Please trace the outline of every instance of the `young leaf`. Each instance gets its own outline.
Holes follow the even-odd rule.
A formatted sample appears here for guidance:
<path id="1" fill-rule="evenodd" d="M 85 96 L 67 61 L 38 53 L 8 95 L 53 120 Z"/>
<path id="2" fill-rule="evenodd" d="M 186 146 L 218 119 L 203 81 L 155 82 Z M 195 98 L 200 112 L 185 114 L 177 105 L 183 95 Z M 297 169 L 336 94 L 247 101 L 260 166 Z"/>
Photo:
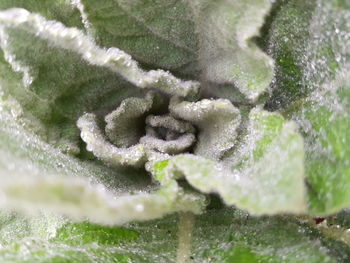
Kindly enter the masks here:
<path id="1" fill-rule="evenodd" d="M 169 110 L 174 116 L 194 124 L 199 128 L 198 141 L 195 147 L 194 152 L 195 154 L 215 160 L 219 160 L 226 151 L 230 150 L 233 146 L 237 135 L 236 131 L 240 123 L 240 115 L 239 110 L 235 108 L 229 100 L 222 99 L 212 100 L 204 99 L 200 101 L 196 102 L 179 101 L 176 97 L 170 103 Z"/>

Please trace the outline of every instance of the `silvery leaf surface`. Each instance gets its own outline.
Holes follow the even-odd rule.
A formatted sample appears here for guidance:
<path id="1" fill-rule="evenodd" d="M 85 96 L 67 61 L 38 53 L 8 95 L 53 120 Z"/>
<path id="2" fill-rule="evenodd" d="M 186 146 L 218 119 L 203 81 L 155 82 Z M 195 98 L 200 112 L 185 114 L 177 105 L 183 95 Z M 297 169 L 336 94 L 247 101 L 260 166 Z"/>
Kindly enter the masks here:
<path id="1" fill-rule="evenodd" d="M 269 31 L 269 49 L 276 57 L 278 77 L 274 85 L 275 92 L 268 104 L 272 108 L 279 108 L 285 117 L 296 121 L 305 140 L 305 167 L 308 189 L 308 205 L 311 212 L 317 214 L 327 214 L 336 212 L 343 208 L 348 207 L 350 201 L 348 192 L 349 174 L 348 150 L 349 134 L 348 130 L 349 124 L 349 102 L 350 38 L 349 29 L 350 7 L 347 1 L 311 1 L 307 5 L 302 1 L 285 2 L 281 6 Z M 293 35 L 287 35 L 292 31 Z"/>

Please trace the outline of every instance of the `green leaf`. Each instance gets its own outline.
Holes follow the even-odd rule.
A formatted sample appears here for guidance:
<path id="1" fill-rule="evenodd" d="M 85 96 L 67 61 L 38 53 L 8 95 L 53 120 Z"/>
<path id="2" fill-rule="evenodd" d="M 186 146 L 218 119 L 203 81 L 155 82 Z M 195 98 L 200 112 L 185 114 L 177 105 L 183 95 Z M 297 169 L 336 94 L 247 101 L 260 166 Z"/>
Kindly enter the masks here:
<path id="1" fill-rule="evenodd" d="M 161 70 L 145 72 L 125 53 L 117 49 L 104 50 L 96 46 L 93 41 L 75 28 L 67 28 L 58 22 L 48 21 L 38 15 L 30 13 L 23 9 L 12 9 L 0 12 L 1 46 L 7 63 L 1 64 L 7 72 L 3 76 L 4 88 L 4 104 L 9 111 L 18 110 L 16 121 L 23 121 L 22 109 L 28 118 L 32 115 L 34 120 L 39 120 L 43 131 L 47 133 L 46 128 L 56 125 L 59 132 L 66 124 L 68 132 L 75 134 L 77 129 L 72 121 L 89 108 L 102 113 L 107 105 L 100 106 L 101 96 L 104 101 L 108 95 L 117 104 L 123 96 L 135 93 L 134 88 L 129 89 L 130 84 L 126 84 L 127 90 L 120 96 L 120 88 L 113 86 L 120 82 L 119 74 L 142 89 L 148 87 L 163 89 L 165 93 L 184 96 L 197 94 L 198 84 L 190 81 L 184 82 Z M 13 150 L 1 155 L 3 174 L 0 190 L 4 197 L 3 207 L 8 207 L 31 211 L 36 211 L 43 208 L 56 212 L 62 213 L 79 220 L 86 217 L 93 221 L 101 223 L 122 223 L 132 220 L 142 220 L 160 217 L 165 214 L 177 211 L 200 212 L 204 198 L 200 195 L 186 192 L 173 181 L 160 187 L 159 191 L 153 192 L 157 187 L 153 185 L 148 189 L 137 194 L 132 194 L 133 188 L 117 184 L 108 189 L 81 177 L 98 171 L 90 171 L 89 167 L 76 178 L 68 171 L 63 170 L 72 165 L 85 166 L 77 160 L 61 155 L 60 166 L 64 168 L 46 169 L 56 162 L 58 153 L 32 134 L 33 128 L 28 132 L 19 125 L 5 112 L 1 116 L 6 124 L 3 128 L 5 133 L 4 140 L 8 141 Z M 87 140 L 96 136 L 97 122 L 81 118 L 77 125 L 82 128 L 82 137 L 102 160 L 106 159 L 106 153 L 101 150 L 102 135 L 96 140 L 91 141 Z M 26 139 L 33 143 L 32 147 L 37 147 L 38 156 L 29 159 L 30 167 L 26 168 L 27 159 L 22 160 L 21 151 L 27 152 L 30 148 L 15 148 L 12 144 L 22 145 Z M 44 170 L 35 163 L 45 156 Z M 8 172 L 14 163 L 23 169 Z M 129 162 L 139 162 L 134 154 L 129 156 Z M 77 138 L 76 145 L 67 152 L 79 151 Z M 70 101 L 75 92 L 81 99 Z M 57 138 L 69 140 L 61 134 L 57 134 Z M 18 137 L 11 135 L 14 130 L 18 132 Z M 111 92 L 117 93 L 117 97 L 111 96 Z M 47 153 L 48 149 L 54 152 L 51 155 Z M 77 108 L 67 110 L 65 106 Z M 18 152 L 19 156 L 13 155 L 12 152 Z M 107 145 L 114 147 L 105 141 L 103 145 Z M 27 56 L 31 48 L 33 53 Z M 21 72 L 24 76 L 21 82 Z M 83 98 L 87 92 L 88 97 Z M 26 176 L 29 172 L 32 176 Z"/>
<path id="2" fill-rule="evenodd" d="M 318 214 L 328 214 L 336 212 L 344 208 L 349 207 L 350 201 L 350 196 L 348 190 L 350 179 L 350 166 L 348 159 L 350 152 L 347 146 L 350 141 L 350 136 L 349 132 L 350 124 L 348 116 L 350 112 L 348 101 L 350 97 L 350 86 L 349 71 L 339 75 L 333 82 L 324 84 L 307 99 L 289 110 L 290 116 L 298 121 L 305 137 L 306 147 L 306 170 L 308 186 L 309 206 L 311 212 Z"/>
<path id="3" fill-rule="evenodd" d="M 218 193 L 227 205 L 235 205 L 254 214 L 274 214 L 284 212 L 300 213 L 305 211 L 304 168 L 304 162 L 303 142 L 301 137 L 296 131 L 296 125 L 292 122 L 285 122 L 280 115 L 255 109 L 250 115 L 250 125 L 248 134 L 244 140 L 243 148 L 238 147 L 233 155 L 243 163 L 239 164 L 227 159 L 225 165 L 192 155 L 178 155 L 170 159 L 165 165 L 164 161 L 156 165 L 154 169 L 156 178 L 179 178 L 183 177 L 195 188 L 204 193 Z M 231 165 L 233 169 L 227 169 Z"/>
<path id="4" fill-rule="evenodd" d="M 166 165 L 156 169 L 156 177 L 161 178 L 182 175 L 194 188 L 206 193 L 218 193 L 227 205 L 235 205 L 254 214 L 274 214 L 284 212 L 291 212 L 300 213 L 305 211 L 304 163 L 304 156 L 303 141 L 297 130 L 295 123 L 285 121 L 281 115 L 264 111 L 257 107 L 250 112 L 246 132 L 241 137 L 240 143 L 236 144 L 231 153 L 224 161 L 225 165 L 219 164 L 209 160 L 191 155 L 181 155 L 171 158 Z M 186 107 L 190 109 L 197 109 L 197 107 Z M 198 114 L 194 114 L 192 118 L 197 118 Z M 213 119 L 208 123 L 213 124 Z M 224 136 L 218 136 L 220 140 Z"/>
<path id="5" fill-rule="evenodd" d="M 232 148 L 235 142 L 237 135 L 237 129 L 241 121 L 239 110 L 233 106 L 229 100 L 223 99 L 210 100 L 206 99 L 196 102 L 180 101 L 176 98 L 170 102 L 169 110 L 172 115 L 179 118 L 191 122 L 199 128 L 198 141 L 194 149 L 194 154 L 215 160 L 219 160 L 224 154 L 226 152 Z"/>
<path id="6" fill-rule="evenodd" d="M 303 69 L 307 68 L 309 50 L 318 47 L 314 43 L 310 43 L 310 40 L 315 33 L 312 28 L 313 19 L 319 23 L 318 17 L 313 18 L 313 12 L 317 6 L 317 0 L 304 1 L 300 0 L 292 1 L 280 1 L 276 2 L 273 12 L 274 17 L 266 40 L 268 52 L 274 60 L 276 66 L 274 80 L 272 84 L 272 95 L 270 99 L 267 103 L 269 109 L 275 110 L 292 103 L 297 100 L 305 96 L 309 92 L 308 83 Z"/>
<path id="7" fill-rule="evenodd" d="M 81 136 L 84 141 L 87 145 L 87 149 L 92 152 L 99 159 L 107 164 L 111 165 L 116 167 L 125 165 L 129 166 L 142 167 L 145 163 L 147 161 L 146 156 L 146 150 L 144 146 L 139 144 L 134 145 L 128 148 L 123 147 L 119 148 L 108 141 L 100 130 L 97 123 L 97 116 L 91 113 L 87 113 L 79 118 L 77 125 L 81 130 Z"/>
<path id="8" fill-rule="evenodd" d="M 273 61 L 257 47 L 251 39 L 259 34 L 259 30 L 271 6 L 271 2 L 267 0 L 233 1 L 177 1 L 171 0 L 143 1 L 107 0 L 101 4 L 91 0 L 81 0 L 88 20 L 92 26 L 94 34 L 100 44 L 107 47 L 116 46 L 128 52 L 137 60 L 148 66 L 168 69 L 183 76 L 187 76 L 197 79 L 200 74 L 204 84 L 208 83 L 208 92 L 216 96 L 222 97 L 222 91 L 216 88 L 216 84 L 228 84 L 225 92 L 231 96 L 237 92 L 234 86 L 250 101 L 255 101 L 259 95 L 267 91 L 273 75 Z"/>
<path id="9" fill-rule="evenodd" d="M 196 139 L 195 134 L 194 136 L 195 128 L 191 124 L 177 119 L 168 114 L 160 116 L 149 115 L 146 119 L 146 135 L 140 138 L 140 142 L 151 149 L 158 151 L 162 153 L 175 154 L 184 152 L 191 148 L 191 146 L 195 143 Z M 166 139 L 159 138 L 157 130 L 161 132 L 161 129 L 168 129 L 164 137 Z"/>
<path id="10" fill-rule="evenodd" d="M 248 187 L 243 185 L 245 179 L 252 182 L 246 195 L 251 195 L 252 201 L 242 201 L 246 209 L 252 209 L 259 213 L 276 213 L 280 210 L 298 212 L 303 212 L 305 208 L 304 164 L 304 151 L 303 140 L 300 134 L 298 133 L 296 124 L 291 121 L 286 121 L 280 114 L 268 112 L 257 107 L 251 110 L 247 118 L 244 122 L 240 136 L 235 146 L 226 156 L 223 162 L 237 174 L 243 178 L 242 187 L 242 191 Z M 261 196 L 260 198 L 255 195 Z"/>
<path id="11" fill-rule="evenodd" d="M 80 0 L 87 18 L 93 29 L 93 35 L 97 40 L 100 45 L 107 47 L 115 46 L 123 50 L 132 55 L 132 57 L 147 67 L 167 69 L 185 76 L 197 76 L 199 71 L 197 64 L 197 51 L 198 41 L 195 34 L 195 25 L 191 15 L 184 1 L 172 1 L 162 0 L 150 1 L 104 0 L 103 3 L 90 0 Z"/>
<path id="12" fill-rule="evenodd" d="M 12 30 L 12 37 L 8 40 L 7 47 L 2 46 L 0 53 L 0 80 L 3 100 L 7 101 L 12 100 L 16 103 L 8 103 L 12 111 L 16 113 L 17 117 L 27 121 L 27 127 L 34 131 L 47 141 L 58 146 L 65 152 L 78 154 L 79 132 L 76 126 L 76 119 L 85 111 L 110 109 L 132 94 L 136 96 L 140 92 L 128 83 L 116 75 L 101 68 L 90 65 L 82 60 L 80 56 L 68 50 L 56 48 L 22 29 Z M 17 109 L 13 109 L 14 104 L 18 104 Z"/>
<path id="13" fill-rule="evenodd" d="M 344 244 L 322 236 L 318 231 L 309 226 L 300 223 L 291 217 L 282 216 L 266 217 L 252 217 L 238 210 L 213 210 L 202 216 L 197 218 L 194 234 L 195 240 L 192 245 L 194 248 L 194 259 L 199 258 L 203 261 L 208 260 L 212 262 L 301 262 L 346 262 L 349 257 L 349 248 Z M 225 246 L 221 246 L 224 242 Z"/>
<path id="14" fill-rule="evenodd" d="M 296 82 L 297 86 L 290 86 L 292 90 L 286 90 L 283 78 L 280 82 L 276 82 L 276 88 L 286 92 L 284 96 L 290 96 L 290 101 L 283 108 L 284 115 L 295 120 L 301 128 L 305 141 L 305 159 L 309 206 L 310 211 L 315 214 L 328 214 L 336 212 L 350 205 L 350 196 L 347 190 L 349 186 L 350 176 L 350 166 L 348 161 L 349 151 L 347 146 L 350 140 L 348 129 L 350 125 L 348 116 L 350 112 L 348 104 L 350 83 L 349 76 L 350 64 L 350 33 L 348 24 L 350 17 L 350 7 L 346 1 L 338 0 L 327 1 L 319 0 L 315 4 L 305 9 L 304 2 L 298 1 L 294 4 L 290 3 L 281 8 L 280 15 L 277 15 L 275 27 L 272 27 L 271 36 L 272 45 L 276 47 L 276 54 L 282 58 L 290 53 L 295 61 L 280 64 L 280 75 L 287 79 L 293 74 L 294 70 L 290 71 L 290 67 L 299 72 L 292 81 Z M 293 44 L 292 38 L 280 46 L 278 37 L 288 33 L 284 30 L 291 25 L 298 29 L 297 33 L 299 44 Z M 307 43 L 304 48 L 299 48 L 302 41 Z M 278 104 L 279 97 L 271 97 Z M 283 48 L 287 44 L 291 50 Z M 302 84 L 304 88 L 300 89 L 298 84 Z M 285 23 L 278 22 L 285 19 Z M 305 16 L 305 11 L 310 14 Z"/>
<path id="15" fill-rule="evenodd" d="M 343 229 L 306 226 L 290 216 L 250 217 L 247 213 L 229 208 L 210 210 L 221 205 L 219 197 L 228 205 L 234 205 L 253 214 L 305 213 L 308 205 L 312 214 L 327 214 L 349 206 L 349 142 L 350 36 L 349 32 L 350 6 L 346 0 L 279 1 L 257 0 L 178 1 L 174 0 L 106 0 L 95 2 L 90 0 L 14 1 L 3 0 L 0 9 L 15 8 L 0 12 L 0 262 L 176 262 L 187 261 L 204 262 L 348 262 L 350 249 L 336 239 L 349 243 Z M 259 32 L 269 11 L 270 15 L 262 30 L 263 35 L 271 23 L 267 48 L 268 53 L 277 60 L 277 72 L 272 83 L 274 63 L 257 45 Z M 206 213 L 201 214 L 208 198 L 199 192 L 208 193 L 219 205 L 212 202 Z M 253 106 L 267 99 L 270 84 L 274 91 L 267 105 Z M 202 93 L 198 81 L 182 81 L 164 69 L 180 76 L 201 81 Z M 154 175 L 149 178 L 141 166 Z M 103 129 L 101 125 L 104 117 L 107 124 Z M 24 215 L 6 211 L 14 209 Z M 131 222 L 157 219 L 144 223 Z M 308 192 L 305 191 L 305 172 Z M 298 124 L 304 138 L 298 133 Z M 127 223 L 123 228 L 114 226 Z M 195 154 L 178 154 L 189 151 Z"/>
<path id="16" fill-rule="evenodd" d="M 188 1 L 193 10 L 200 37 L 200 42 L 199 57 L 204 80 L 212 83 L 229 84 L 226 88 L 234 92 L 233 84 L 250 101 L 255 101 L 262 93 L 266 92 L 273 76 L 273 63 L 272 59 L 262 52 L 251 39 L 259 34 L 259 30 L 263 23 L 265 16 L 269 11 L 271 7 L 271 1 L 267 0 L 232 1 L 222 0 L 217 1 Z M 211 93 L 217 96 L 222 96 L 222 90 L 212 89 Z"/>
<path id="17" fill-rule="evenodd" d="M 72 27 L 76 27 L 84 29 L 84 27 L 79 10 L 72 6 L 69 1 L 63 0 L 39 0 L 41 1 L 35 0 L 2 0 L 0 3 L 0 9 L 18 8 L 22 8 L 26 9 L 31 12 L 40 14 L 44 16 L 48 19 L 60 21 L 67 26 Z"/>
<path id="18" fill-rule="evenodd" d="M 0 238 L 2 246 L 0 250 L 0 257 L 2 262 L 88 262 L 129 262 L 129 258 L 125 251 L 116 247 L 137 239 L 138 233 L 128 229 L 95 225 L 87 222 L 77 223 L 70 222 L 65 219 L 53 215 L 43 214 L 39 217 L 26 217 L 13 213 L 2 213 L 0 217 L 1 230 L 0 231 Z"/>
<path id="19" fill-rule="evenodd" d="M 106 135 L 111 142 L 115 145 L 119 147 L 129 147 L 137 143 L 139 138 L 141 137 L 144 131 L 143 123 L 146 117 L 146 114 L 150 112 L 154 106 L 154 94 L 148 93 L 145 98 L 129 98 L 123 101 L 117 109 L 108 114 L 105 118 L 106 125 L 105 130 Z"/>
<path id="20" fill-rule="evenodd" d="M 74 223 L 53 215 L 43 214 L 39 217 L 25 217 L 12 213 L 2 213 L 0 217 L 0 240 L 2 244 L 0 251 L 0 258 L 2 262 L 92 262 L 175 262 L 177 246 L 178 221 L 176 216 L 170 216 L 160 220 L 141 223 L 132 223 L 122 228 L 113 226 L 100 226 L 86 222 Z M 193 262 L 260 262 L 346 262 L 350 254 L 349 248 L 339 242 L 324 237 L 316 230 L 309 226 L 301 224 L 291 217 L 267 217 L 259 218 L 251 217 L 239 210 L 223 209 L 221 210 L 211 210 L 204 214 L 195 217 L 191 257 Z"/>
<path id="21" fill-rule="evenodd" d="M 146 72 L 139 68 L 137 63 L 127 54 L 115 48 L 105 50 L 96 46 L 92 40 L 77 29 L 64 27 L 61 23 L 49 21 L 38 15 L 32 14 L 22 9 L 15 9 L 0 12 L 0 26 L 2 34 L 1 48 L 4 56 L 1 60 L 1 67 L 5 69 L 0 80 L 4 84 L 2 88 L 6 97 L 10 96 L 19 102 L 27 118 L 40 120 L 45 127 L 37 130 L 42 136 L 52 143 L 56 143 L 66 151 L 75 154 L 79 152 L 78 146 L 79 132 L 75 125 L 76 119 L 86 111 L 98 111 L 103 112 L 112 108 L 119 104 L 122 99 L 131 95 L 138 96 L 143 93 L 132 86 L 130 82 L 142 88 L 150 87 L 160 89 L 164 92 L 184 96 L 196 96 L 198 89 L 198 83 L 190 81 L 185 82 L 176 78 L 169 73 L 159 70 Z M 123 80 L 120 76 L 129 81 Z"/>
<path id="22" fill-rule="evenodd" d="M 0 192 L 0 207 L 14 209 L 32 213 L 44 209 L 66 215 L 77 220 L 82 220 L 86 218 L 94 222 L 106 224 L 119 224 L 134 220 L 143 220 L 157 218 L 169 213 L 180 211 L 190 211 L 197 213 L 201 211 L 205 201 L 201 195 L 189 191 L 185 191 L 174 181 L 168 182 L 161 187 L 150 185 L 146 177 L 137 179 L 132 171 L 122 173 L 97 163 L 81 161 L 71 156 L 64 155 L 32 134 L 28 132 L 20 125 L 16 123 L 10 115 L 2 111 L 0 117 L 0 175 L 1 179 Z"/>

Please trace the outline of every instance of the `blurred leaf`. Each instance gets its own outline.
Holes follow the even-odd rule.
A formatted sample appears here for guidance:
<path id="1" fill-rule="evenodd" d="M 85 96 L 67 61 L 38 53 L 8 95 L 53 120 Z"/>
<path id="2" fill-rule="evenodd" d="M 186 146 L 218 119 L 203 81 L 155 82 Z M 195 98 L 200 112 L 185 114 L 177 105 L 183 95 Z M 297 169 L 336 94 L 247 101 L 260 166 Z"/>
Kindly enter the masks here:
<path id="1" fill-rule="evenodd" d="M 2 214 L 0 218 L 0 238 L 2 245 L 0 252 L 1 261 L 5 263 L 10 262 L 92 262 L 96 261 L 101 262 L 175 262 L 177 242 L 177 216 L 170 216 L 160 220 L 141 223 L 132 223 L 122 228 L 110 226 L 100 226 L 85 222 L 79 223 L 73 223 L 66 220 L 45 214 L 40 217 L 28 218 L 15 214 Z M 313 262 L 346 262 L 350 254 L 349 248 L 341 243 L 321 236 L 318 231 L 310 227 L 299 223 L 291 217 L 272 217 L 254 218 L 238 210 L 225 209 L 221 210 L 211 210 L 204 214 L 196 217 L 192 245 L 193 249 L 192 262 Z M 9 235 L 17 238 L 10 242 L 6 239 Z M 14 235 L 15 231 L 19 234 Z"/>
<path id="2" fill-rule="evenodd" d="M 278 79 L 275 86 L 277 93 L 281 91 L 286 93 L 279 95 L 289 97 L 289 101 L 284 101 L 284 115 L 295 120 L 301 129 L 305 139 L 306 161 L 306 170 L 310 212 L 318 214 L 330 214 L 350 205 L 350 196 L 348 190 L 350 179 L 350 165 L 348 159 L 350 152 L 347 146 L 350 142 L 349 131 L 349 98 L 350 81 L 349 77 L 350 67 L 350 23 L 350 7 L 346 1 L 338 0 L 327 1 L 323 0 L 318 0 L 315 5 L 305 6 L 303 1 L 289 2 L 283 7 L 277 16 L 271 31 L 271 44 L 276 55 L 283 59 L 291 54 L 295 61 L 289 60 L 292 63 L 280 64 Z M 296 37 L 290 37 L 287 42 L 282 41 L 291 27 Z M 284 88 L 289 84 L 282 79 L 288 79 L 296 85 L 289 85 L 290 90 Z M 272 102 L 280 103 L 278 95 L 271 98 Z M 290 66 L 300 73 L 289 72 Z M 298 87 L 301 82 L 303 88 Z"/>
<path id="3" fill-rule="evenodd" d="M 234 86 L 245 96 L 245 100 L 254 101 L 267 90 L 273 76 L 273 61 L 256 46 L 251 39 L 259 34 L 259 30 L 271 5 L 270 1 L 266 0 L 232 1 L 223 0 L 217 1 L 191 1 L 163 0 L 149 1 L 105 0 L 103 4 L 90 0 L 81 0 L 87 18 L 91 25 L 93 34 L 98 40 L 100 44 L 107 47 L 116 46 L 128 52 L 137 60 L 147 66 L 164 68 L 186 77 L 198 79 L 200 75 L 209 93 L 219 97 L 229 96 L 238 93 Z M 224 96 L 221 90 L 216 90 L 215 85 L 224 83 L 228 85 Z"/>

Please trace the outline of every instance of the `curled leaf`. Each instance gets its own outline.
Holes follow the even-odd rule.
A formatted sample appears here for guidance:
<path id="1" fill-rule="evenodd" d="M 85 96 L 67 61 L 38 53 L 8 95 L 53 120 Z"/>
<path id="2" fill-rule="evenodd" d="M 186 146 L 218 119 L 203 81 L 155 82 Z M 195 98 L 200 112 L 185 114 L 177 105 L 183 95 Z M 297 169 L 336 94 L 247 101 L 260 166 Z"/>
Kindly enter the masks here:
<path id="1" fill-rule="evenodd" d="M 185 154 L 171 158 L 161 169 L 156 170 L 155 176 L 164 180 L 163 178 L 184 178 L 195 188 L 205 193 L 217 193 L 227 205 L 234 205 L 240 208 L 245 209 L 251 213 L 260 215 L 263 214 L 276 214 L 286 212 L 300 213 L 305 211 L 305 207 L 303 178 L 294 168 L 295 162 L 290 166 L 285 168 L 294 169 L 293 171 L 288 171 L 282 170 L 286 167 L 271 166 L 272 171 L 264 168 L 267 162 L 271 162 L 271 159 L 264 158 L 256 167 L 252 167 L 241 173 L 232 171 L 223 165 L 207 159 L 193 155 Z M 281 160 L 286 162 L 286 159 Z"/>
<path id="2" fill-rule="evenodd" d="M 115 110 L 108 114 L 105 118 L 106 123 L 105 130 L 106 134 L 108 138 L 112 143 L 118 147 L 129 147 L 137 143 L 144 131 L 143 123 L 146 115 L 152 108 L 153 104 L 153 98 L 154 96 L 150 93 L 148 93 L 145 99 L 139 98 L 129 98 L 123 101 L 119 107 Z"/>
<path id="3" fill-rule="evenodd" d="M 267 91 L 273 76 L 273 60 L 267 55 L 260 50 L 251 39 L 259 34 L 259 30 L 264 21 L 264 18 L 271 8 L 271 0 L 256 0 L 242 1 L 238 0 L 200 1 L 189 1 L 187 5 L 191 6 L 195 15 L 195 19 L 200 37 L 200 60 L 204 81 L 211 82 L 208 88 L 208 92 L 220 97 L 220 91 L 210 86 L 215 84 L 213 83 L 228 84 L 227 89 L 234 93 L 234 85 L 250 101 L 255 101 L 263 93 Z"/>
<path id="4" fill-rule="evenodd" d="M 51 45 L 76 52 L 85 60 L 93 65 L 105 67 L 112 71 L 120 75 L 138 87 L 143 88 L 154 88 L 168 94 L 173 95 L 193 97 L 197 96 L 199 89 L 199 83 L 192 81 L 181 81 L 169 73 L 162 70 L 154 70 L 147 72 L 143 71 L 133 59 L 126 53 L 116 48 L 111 48 L 107 50 L 101 48 L 96 45 L 93 40 L 75 28 L 68 28 L 58 22 L 49 21 L 39 15 L 30 13 L 24 9 L 12 9 L 0 12 L 0 26 L 3 31 L 3 34 L 7 34 L 7 31 L 13 29 L 21 29 L 42 39 L 48 41 Z"/>
<path id="5" fill-rule="evenodd" d="M 235 108 L 229 100 L 222 99 L 212 100 L 205 99 L 197 102 L 178 101 L 178 99 L 174 98 L 171 103 L 169 109 L 173 115 L 179 118 L 190 122 L 199 127 L 198 141 L 193 152 L 196 154 L 216 160 L 220 159 L 224 153 L 233 147 L 237 134 L 236 130 L 240 123 L 240 115 L 239 110 Z"/>
<path id="6" fill-rule="evenodd" d="M 145 65 L 155 68 L 161 68 L 187 76 L 196 77 L 199 71 L 197 63 L 197 59 L 198 42 L 195 30 L 195 22 L 192 20 L 193 16 L 185 1 L 170 1 L 166 0 L 146 1 L 110 0 L 104 0 L 103 3 L 92 0 L 79 0 L 80 4 L 84 7 L 83 13 L 89 23 L 93 35 L 100 45 L 105 47 L 116 46 L 132 55 L 134 59 Z"/>
<path id="7" fill-rule="evenodd" d="M 149 115 L 146 120 L 147 127 L 146 128 L 146 135 L 141 138 L 140 142 L 145 145 L 152 149 L 158 150 L 159 152 L 171 154 L 175 154 L 179 153 L 184 152 L 190 148 L 194 144 L 196 140 L 194 133 L 194 128 L 190 124 L 176 119 L 168 115 L 162 116 L 157 116 Z"/>
<path id="8" fill-rule="evenodd" d="M 108 164 L 116 166 L 125 165 L 137 166 L 141 166 L 145 163 L 146 159 L 146 153 L 144 148 L 142 145 L 138 145 L 132 146 L 128 148 L 119 148 L 108 142 L 98 126 L 95 114 L 88 113 L 79 118 L 77 125 L 81 130 L 81 138 L 86 142 L 88 150 L 93 152 L 95 156 L 103 161 Z"/>
<path id="9" fill-rule="evenodd" d="M 184 190 L 174 180 L 170 180 L 160 186 L 150 184 L 144 179 L 132 178 L 131 173 L 124 174 L 117 170 L 93 163 L 84 162 L 61 153 L 56 149 L 41 140 L 36 136 L 28 132 L 11 118 L 6 112 L 0 112 L 0 176 L 1 180 L 0 191 L 0 208 L 14 209 L 32 214 L 44 210 L 65 215 L 75 220 L 88 220 L 102 224 L 122 224 L 129 221 L 153 219 L 178 211 L 190 211 L 198 214 L 205 205 L 205 199 L 202 195 L 192 191 Z M 84 123 L 88 125 L 92 123 Z"/>

